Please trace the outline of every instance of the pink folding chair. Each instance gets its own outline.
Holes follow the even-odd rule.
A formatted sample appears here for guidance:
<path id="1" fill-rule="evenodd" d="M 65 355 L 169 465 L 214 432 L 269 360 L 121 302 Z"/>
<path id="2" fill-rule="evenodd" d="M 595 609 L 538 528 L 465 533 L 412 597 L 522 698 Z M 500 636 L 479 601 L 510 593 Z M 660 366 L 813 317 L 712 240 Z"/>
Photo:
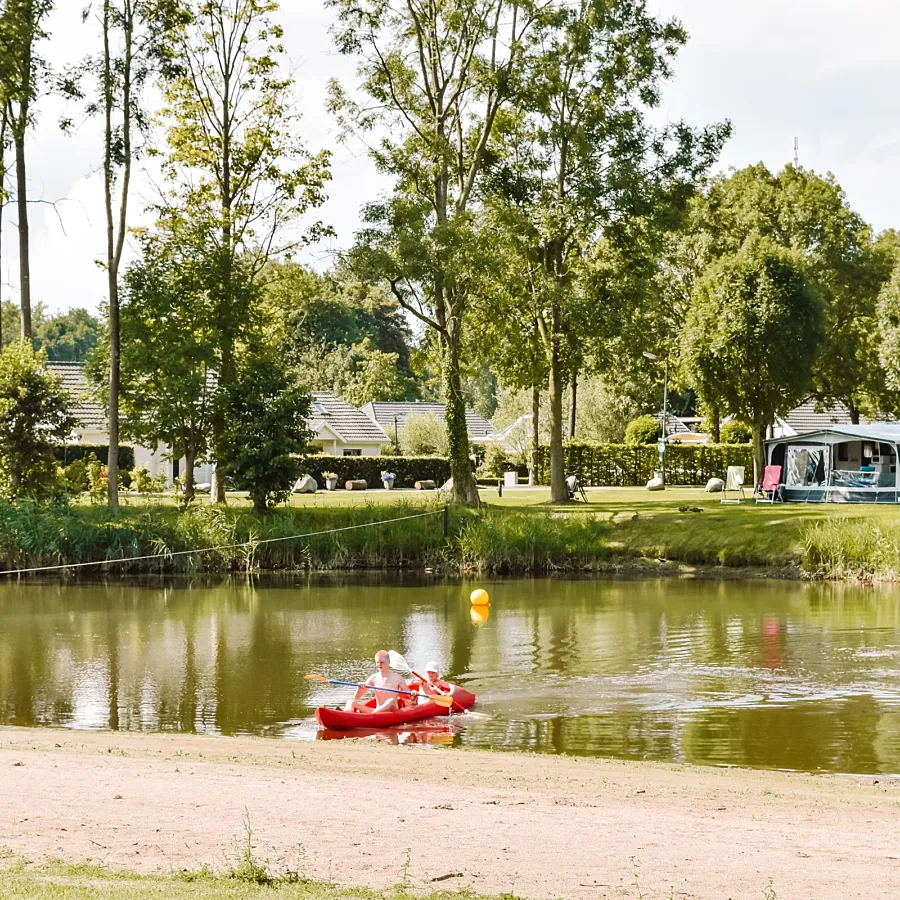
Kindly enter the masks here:
<path id="1" fill-rule="evenodd" d="M 756 502 L 771 503 L 784 502 L 779 490 L 782 470 L 781 466 L 773 465 L 765 467 L 761 484 L 756 491 Z"/>

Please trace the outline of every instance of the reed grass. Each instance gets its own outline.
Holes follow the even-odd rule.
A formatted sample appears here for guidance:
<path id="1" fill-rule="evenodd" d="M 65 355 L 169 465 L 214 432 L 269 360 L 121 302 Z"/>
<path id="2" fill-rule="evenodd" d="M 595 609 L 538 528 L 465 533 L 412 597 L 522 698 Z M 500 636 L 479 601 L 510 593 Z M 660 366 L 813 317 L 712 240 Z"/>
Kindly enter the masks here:
<path id="1" fill-rule="evenodd" d="M 559 571 L 601 571 L 657 559 L 687 565 L 726 568 L 779 568 L 819 579 L 900 580 L 900 522 L 895 509 L 862 509 L 723 507 L 716 502 L 689 508 L 657 503 L 627 507 L 618 496 L 606 505 L 550 506 L 484 506 L 478 511 L 451 507 L 445 538 L 442 500 L 411 495 L 387 505 L 379 501 L 284 507 L 260 519 L 247 506 L 194 505 L 185 511 L 165 504 L 129 505 L 112 514 L 105 507 L 0 503 L 0 570 L 98 562 L 98 567 L 69 570 L 72 574 L 125 576 L 133 574 L 340 569 L 403 569 L 428 567 L 449 573 L 544 574 Z M 131 559 L 160 554 L 157 559 Z M 426 511 L 427 517 L 407 518 Z"/>
<path id="2" fill-rule="evenodd" d="M 834 517 L 811 524 L 805 533 L 803 568 L 808 576 L 826 580 L 900 581 L 900 521 Z"/>

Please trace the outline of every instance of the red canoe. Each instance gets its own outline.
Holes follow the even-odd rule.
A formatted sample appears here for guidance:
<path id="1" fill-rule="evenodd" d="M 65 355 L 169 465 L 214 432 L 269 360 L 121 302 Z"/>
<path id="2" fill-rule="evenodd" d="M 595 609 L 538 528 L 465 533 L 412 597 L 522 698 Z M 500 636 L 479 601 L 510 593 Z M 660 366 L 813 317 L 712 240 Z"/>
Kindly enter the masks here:
<path id="1" fill-rule="evenodd" d="M 454 702 L 452 707 L 445 707 L 433 702 L 409 707 L 400 710 L 377 713 L 348 712 L 327 707 L 318 707 L 315 712 L 316 720 L 325 728 L 343 730 L 361 728 L 369 729 L 393 726 L 439 716 L 446 716 L 453 712 L 459 712 L 473 708 L 476 699 L 475 695 L 457 686 L 453 686 L 452 695 Z"/>

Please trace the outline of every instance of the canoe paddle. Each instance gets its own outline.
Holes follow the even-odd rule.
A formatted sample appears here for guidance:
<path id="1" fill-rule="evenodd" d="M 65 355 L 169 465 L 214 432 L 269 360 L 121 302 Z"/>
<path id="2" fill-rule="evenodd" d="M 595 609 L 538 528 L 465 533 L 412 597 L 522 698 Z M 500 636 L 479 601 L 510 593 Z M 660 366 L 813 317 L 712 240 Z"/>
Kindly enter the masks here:
<path id="1" fill-rule="evenodd" d="M 379 691 L 388 692 L 410 696 L 427 696 L 430 701 L 447 708 L 451 707 L 454 702 L 451 696 L 438 694 L 432 695 L 382 687 L 371 686 L 364 683 L 357 683 L 338 680 L 328 679 L 323 676 L 315 674 L 308 674 L 304 677 L 308 680 L 312 680 L 330 684 L 357 687 L 363 687 L 370 691 Z"/>
<path id="2" fill-rule="evenodd" d="M 427 680 L 409 666 L 405 658 L 395 650 L 389 650 L 390 666 L 406 675 L 411 675 L 418 679 L 422 683 L 427 685 Z M 434 695 L 450 699 L 451 703 L 442 705 L 450 706 L 454 705 L 459 708 L 460 712 L 475 718 L 489 718 L 489 717 L 465 708 L 459 701 L 452 698 L 452 695 Z"/>

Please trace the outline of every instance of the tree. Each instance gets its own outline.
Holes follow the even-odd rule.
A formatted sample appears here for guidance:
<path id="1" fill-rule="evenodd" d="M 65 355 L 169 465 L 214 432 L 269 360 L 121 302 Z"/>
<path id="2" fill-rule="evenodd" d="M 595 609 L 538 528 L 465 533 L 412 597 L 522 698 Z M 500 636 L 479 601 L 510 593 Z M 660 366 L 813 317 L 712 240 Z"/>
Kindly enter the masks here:
<path id="1" fill-rule="evenodd" d="M 46 68 L 44 61 L 37 53 L 37 44 L 48 36 L 42 26 L 54 5 L 53 0 L 7 0 L 0 14 L 0 80 L 0 96 L 5 108 L 4 119 L 10 130 L 15 152 L 16 192 L 18 223 L 21 324 L 21 339 L 30 341 L 32 335 L 31 304 L 30 237 L 28 211 L 26 155 L 26 137 L 34 119 L 34 105 L 40 93 Z"/>
<path id="2" fill-rule="evenodd" d="M 274 504 L 284 500 L 301 471 L 300 455 L 306 450 L 311 434 L 307 425 L 310 408 L 310 397 L 298 383 L 292 372 L 272 355 L 250 355 L 239 359 L 235 377 L 222 386 L 223 408 L 227 411 L 222 439 L 226 451 L 222 456 L 224 474 L 231 477 L 237 487 L 249 490 L 255 513 L 262 515 Z"/>
<path id="3" fill-rule="evenodd" d="M 99 15 L 103 50 L 93 67 L 99 83 L 99 103 L 95 108 L 103 115 L 103 166 L 104 200 L 107 227 L 106 268 L 108 288 L 109 385 L 108 390 L 108 504 L 111 509 L 118 509 L 118 454 L 119 440 L 120 340 L 119 277 L 127 227 L 132 167 L 140 149 L 136 139 L 147 133 L 148 119 L 140 104 L 141 92 L 151 75 L 169 72 L 170 49 L 166 37 L 181 18 L 178 0 L 101 0 Z"/>
<path id="4" fill-rule="evenodd" d="M 816 360 L 810 392 L 820 403 L 843 402 L 855 423 L 859 421 L 860 410 L 868 405 L 868 397 L 883 380 L 872 335 L 876 327 L 876 303 L 879 290 L 891 273 L 894 257 L 889 241 L 876 241 L 862 217 L 850 208 L 843 190 L 831 174 L 823 176 L 790 164 L 775 175 L 760 163 L 713 180 L 706 191 L 693 203 L 686 230 L 688 244 L 693 246 L 693 273 L 695 277 L 713 260 L 739 251 L 745 242 L 760 234 L 782 247 L 795 252 L 797 260 L 824 300 L 826 313 L 825 337 Z"/>
<path id="5" fill-rule="evenodd" d="M 519 94 L 516 112 L 500 120 L 491 149 L 497 159 L 490 183 L 495 203 L 495 227 L 505 238 L 529 284 L 526 294 L 510 297 L 522 328 L 534 320 L 546 364 L 549 390 L 551 500 L 568 501 L 563 459 L 563 395 L 567 383 L 572 386 L 572 404 L 585 346 L 593 335 L 609 336 L 600 325 L 614 293 L 598 290 L 600 279 L 591 273 L 591 265 L 604 264 L 602 249 L 634 254 L 637 237 L 654 239 L 659 231 L 671 228 L 698 178 L 713 164 L 729 132 L 728 124 L 695 131 L 679 122 L 659 130 L 648 124 L 646 110 L 658 105 L 663 82 L 672 76 L 671 61 L 688 37 L 678 21 L 661 21 L 648 14 L 644 0 L 618 0 L 603 4 L 581 0 L 565 6 L 543 36 L 545 49 Z"/>
<path id="6" fill-rule="evenodd" d="M 19 341 L 0 351 L 0 489 L 5 497 L 15 499 L 26 497 L 42 499 L 53 494 L 56 484 L 56 463 L 54 446 L 70 438 L 75 422 L 69 411 L 70 398 L 59 381 L 45 369 L 45 355 L 35 350 L 27 343 Z"/>
<path id="7" fill-rule="evenodd" d="M 804 397 L 810 386 L 814 362 L 825 332 L 825 314 L 822 298 L 805 274 L 802 260 L 764 239 L 755 238 L 736 254 L 728 254 L 710 266 L 697 284 L 685 329 L 687 360 L 694 381 L 703 396 L 719 398 L 724 409 L 751 425 L 756 482 L 764 466 L 763 441 L 766 427 L 774 423 L 775 415 L 785 414 Z"/>
<path id="8" fill-rule="evenodd" d="M 121 382 L 125 432 L 130 439 L 151 446 L 167 444 L 174 459 L 185 458 L 184 501 L 189 504 L 194 496 L 194 466 L 208 455 L 215 393 L 216 332 L 205 257 L 195 249 L 197 236 L 186 222 L 182 227 L 168 235 L 144 238 L 142 259 L 128 268 L 124 279 L 121 315 L 122 353 Z"/>
<path id="9" fill-rule="evenodd" d="M 33 327 L 33 343 L 45 352 L 49 361 L 84 362 L 98 343 L 100 332 L 98 320 L 86 310 L 82 308 L 74 308 L 54 316 L 46 316 L 40 303 L 34 308 Z M 17 313 L 13 306 L 12 312 Z"/>
<path id="10" fill-rule="evenodd" d="M 270 257 L 285 256 L 326 231 L 321 225 L 288 231 L 304 214 L 322 203 L 328 177 L 328 152 L 310 155 L 296 133 L 298 117 L 292 108 L 292 76 L 284 70 L 281 27 L 272 19 L 279 5 L 271 0 L 188 0 L 188 21 L 178 30 L 175 40 L 181 72 L 165 86 L 168 153 L 164 161 L 167 194 L 160 200 L 160 218 L 186 216 L 205 228 L 216 280 L 212 294 L 219 337 L 217 367 L 223 389 L 234 375 L 237 346 L 256 310 L 246 305 L 250 297 L 236 280 L 238 267 L 257 283 Z M 225 412 L 220 410 L 214 418 L 213 452 L 217 464 L 224 461 Z M 224 502 L 224 485 L 214 478 L 214 500 Z"/>
<path id="11" fill-rule="evenodd" d="M 359 134 L 377 130 L 378 138 L 370 152 L 379 170 L 395 180 L 392 195 L 363 209 L 364 229 L 359 233 L 355 262 L 373 277 L 389 283 L 399 303 L 438 336 L 442 360 L 442 375 L 454 500 L 476 507 L 480 500 L 470 464 L 461 369 L 465 319 L 473 283 L 482 262 L 470 214 L 487 157 L 487 146 L 501 109 L 509 101 L 526 69 L 537 22 L 550 13 L 550 5 L 528 0 L 328 0 L 338 13 L 337 49 L 358 59 L 363 101 L 357 101 L 333 82 L 330 103 L 345 131 Z"/>
<path id="12" fill-rule="evenodd" d="M 893 417 L 900 415 L 900 263 L 895 268 L 890 279 L 885 283 L 880 292 L 877 305 L 877 319 L 878 325 L 876 345 L 879 360 L 884 372 L 884 381 L 874 398 L 879 410 Z"/>

